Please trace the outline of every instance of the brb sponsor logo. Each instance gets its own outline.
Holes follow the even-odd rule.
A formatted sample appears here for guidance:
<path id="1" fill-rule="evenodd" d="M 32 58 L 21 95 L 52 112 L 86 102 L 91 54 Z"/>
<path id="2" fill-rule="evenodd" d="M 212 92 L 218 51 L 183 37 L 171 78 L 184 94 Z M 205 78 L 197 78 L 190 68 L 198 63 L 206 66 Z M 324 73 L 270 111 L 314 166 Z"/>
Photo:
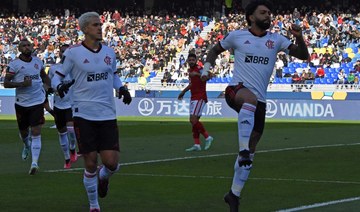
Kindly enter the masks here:
<path id="1" fill-rule="evenodd" d="M 102 73 L 97 73 L 91 72 L 89 73 L 88 73 L 87 77 L 87 81 L 90 82 L 94 81 L 107 80 L 108 78 L 108 72 Z"/>
<path id="2" fill-rule="evenodd" d="M 267 57 L 258 56 L 254 55 L 246 55 L 245 59 L 245 63 L 253 63 L 267 65 L 269 62 L 269 58 Z"/>
<path id="3" fill-rule="evenodd" d="M 138 104 L 138 110 L 141 115 L 145 116 L 149 116 L 153 113 L 155 108 L 154 105 L 153 101 L 147 98 L 145 98 L 141 100 Z"/>

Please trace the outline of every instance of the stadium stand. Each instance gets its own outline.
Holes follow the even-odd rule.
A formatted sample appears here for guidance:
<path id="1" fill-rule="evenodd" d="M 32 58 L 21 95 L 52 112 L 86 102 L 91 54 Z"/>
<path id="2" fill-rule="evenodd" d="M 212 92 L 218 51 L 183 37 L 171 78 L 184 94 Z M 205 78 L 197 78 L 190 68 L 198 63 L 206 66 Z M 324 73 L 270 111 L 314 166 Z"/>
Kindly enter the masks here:
<path id="1" fill-rule="evenodd" d="M 189 7 L 174 11 L 164 9 L 157 11 L 156 15 L 136 12 L 105 10 L 100 12 L 102 18 L 104 43 L 114 48 L 118 56 L 118 72 L 124 82 L 129 82 L 130 86 L 137 90 L 138 79 L 142 74 L 146 79 L 146 89 L 173 90 L 179 89 L 187 83 L 187 65 L 184 61 L 190 51 L 198 54 L 200 64 L 204 62 L 207 51 L 230 31 L 246 27 L 245 17 L 240 5 L 235 5 L 233 9 L 226 14 L 201 14 L 193 7 Z M 337 85 L 339 72 L 343 68 L 345 75 L 345 84 L 351 83 L 358 85 L 360 70 L 360 55 L 359 51 L 360 43 L 360 14 L 354 9 L 344 8 L 335 5 L 329 10 L 322 10 L 309 6 L 305 6 L 299 9 L 300 17 L 295 17 L 291 11 L 274 10 L 272 33 L 281 33 L 288 37 L 286 28 L 291 21 L 297 23 L 303 28 L 304 37 L 312 57 L 309 61 L 300 61 L 288 56 L 279 54 L 278 61 L 268 89 L 292 91 L 291 86 L 291 77 L 296 71 L 301 77 L 304 71 L 313 73 L 316 78 L 312 81 L 314 85 L 310 89 L 339 89 Z M 11 15 L 3 11 L 0 20 L 0 67 L 2 71 L 0 81 L 4 77 L 7 63 L 16 57 L 17 53 L 16 45 L 20 39 L 27 37 L 35 44 L 35 53 L 43 60 L 46 65 L 59 61 L 58 53 L 60 44 L 66 43 L 71 45 L 81 42 L 83 36 L 77 25 L 77 10 L 62 12 L 58 10 L 52 11 L 44 10 L 40 12 L 35 12 L 24 15 Z M 232 77 L 233 57 L 232 52 L 224 52 L 217 60 L 213 71 L 216 76 L 208 82 L 209 90 L 223 89 Z M 169 86 L 164 86 L 160 83 L 166 70 L 170 72 L 172 81 Z M 324 69 L 324 76 L 318 77 L 318 69 Z M 347 86 L 342 89 L 356 89 L 360 86 Z M 351 82 L 347 80 L 352 73 L 356 79 Z"/>

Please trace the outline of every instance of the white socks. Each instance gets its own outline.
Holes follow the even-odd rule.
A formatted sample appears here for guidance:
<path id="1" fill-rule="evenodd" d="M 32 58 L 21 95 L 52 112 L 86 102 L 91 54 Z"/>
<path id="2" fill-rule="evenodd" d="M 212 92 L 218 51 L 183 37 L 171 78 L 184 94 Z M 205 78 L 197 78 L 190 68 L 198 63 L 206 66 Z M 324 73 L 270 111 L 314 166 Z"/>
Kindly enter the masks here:
<path id="1" fill-rule="evenodd" d="M 65 160 L 69 160 L 70 159 L 69 146 L 69 141 L 67 135 L 69 133 L 65 132 L 63 133 L 59 133 L 59 137 L 60 145 L 64 154 L 64 156 Z"/>
<path id="2" fill-rule="evenodd" d="M 68 134 L 66 135 L 68 135 L 69 145 L 70 150 L 75 150 L 76 146 L 76 138 L 74 130 L 75 129 L 71 126 L 67 126 L 67 130 Z"/>
<path id="3" fill-rule="evenodd" d="M 41 135 L 37 136 L 32 136 L 31 138 L 32 140 L 31 145 L 32 161 L 32 162 L 37 164 L 38 163 L 39 155 L 40 157 L 41 145 Z"/>
<path id="4" fill-rule="evenodd" d="M 247 180 L 250 173 L 250 171 L 252 167 L 252 165 L 241 166 L 240 168 L 239 164 L 240 156 L 238 156 L 235 162 L 234 167 L 234 173 L 233 180 L 231 188 L 232 193 L 237 196 L 240 197 L 240 194 Z M 250 160 L 253 161 L 254 155 L 254 153 L 250 154 Z"/>
<path id="5" fill-rule="evenodd" d="M 90 206 L 90 208 L 100 208 L 99 205 L 98 200 L 97 181 L 97 174 L 96 172 L 92 173 L 88 172 L 85 170 L 84 169 L 84 173 L 83 180 L 84 186 L 87 193 Z"/>
<path id="6" fill-rule="evenodd" d="M 239 151 L 245 150 L 249 150 L 249 142 L 252 130 L 253 130 L 254 124 L 256 106 L 251 104 L 245 103 L 244 103 L 238 115 L 238 125 L 239 145 Z"/>
<path id="7" fill-rule="evenodd" d="M 113 171 L 112 171 L 105 166 L 102 167 L 99 172 L 99 178 L 102 179 L 108 179 L 110 176 L 119 171 L 120 168 L 120 164 L 118 164 L 117 168 Z"/>

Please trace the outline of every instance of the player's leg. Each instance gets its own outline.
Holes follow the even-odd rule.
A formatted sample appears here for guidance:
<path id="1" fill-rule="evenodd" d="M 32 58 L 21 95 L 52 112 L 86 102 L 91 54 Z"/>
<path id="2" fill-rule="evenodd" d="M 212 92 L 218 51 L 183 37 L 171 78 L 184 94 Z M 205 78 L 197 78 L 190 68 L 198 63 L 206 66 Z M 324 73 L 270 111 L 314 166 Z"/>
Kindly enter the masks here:
<path id="1" fill-rule="evenodd" d="M 69 145 L 68 134 L 66 124 L 65 110 L 60 109 L 56 107 L 54 107 L 54 113 L 56 118 L 55 121 L 56 127 L 58 131 L 59 141 L 61 148 L 63 152 L 65 161 L 64 166 L 65 169 L 71 168 L 70 157 L 69 149 Z"/>
<path id="2" fill-rule="evenodd" d="M 31 129 L 31 146 L 32 162 L 31 167 L 29 173 L 30 175 L 34 175 L 38 170 L 39 169 L 38 164 L 38 162 L 40 155 L 42 143 L 41 142 L 41 130 L 42 126 L 45 122 L 44 115 L 43 104 L 39 104 L 41 105 L 36 105 L 31 107 L 30 114 L 30 118 L 29 118 Z"/>
<path id="3" fill-rule="evenodd" d="M 194 141 L 194 146 L 188 149 L 185 150 L 188 151 L 199 151 L 201 150 L 200 143 L 200 134 L 202 134 L 205 138 L 207 142 L 205 148 L 206 150 L 210 148 L 211 143 L 213 139 L 208 133 L 201 122 L 200 123 L 200 118 L 202 114 L 203 109 L 206 104 L 207 103 L 203 100 L 191 100 L 190 103 L 190 122 L 192 126 L 193 137 Z"/>
<path id="4" fill-rule="evenodd" d="M 66 119 L 66 123 L 68 135 L 69 144 L 70 154 L 70 159 L 72 163 L 75 163 L 77 160 L 76 143 L 76 138 L 73 125 L 72 111 L 71 108 L 69 108 L 65 110 L 66 112 L 66 116 L 65 114 Z"/>
<path id="5" fill-rule="evenodd" d="M 265 121 L 266 105 L 265 103 L 259 102 L 258 105 L 257 109 L 255 113 L 255 121 L 254 128 L 251 133 L 249 147 L 250 145 L 250 152 L 248 156 L 248 160 L 244 160 L 243 155 L 239 154 L 235 163 L 234 168 L 235 171 L 232 184 L 231 191 L 234 195 L 239 197 L 243 187 L 247 180 L 250 173 L 250 172 L 254 158 L 256 147 L 261 138 L 264 128 Z"/>
<path id="6" fill-rule="evenodd" d="M 31 136 L 29 132 L 30 123 L 29 122 L 29 113 L 26 108 L 19 105 L 15 104 L 15 108 L 17 121 L 19 132 L 20 137 L 23 143 L 22 158 L 24 160 L 26 160 L 28 157 L 31 151 Z"/>
<path id="7" fill-rule="evenodd" d="M 98 179 L 99 177 L 98 188 L 98 193 L 101 198 L 105 197 L 107 194 L 109 182 L 110 177 L 115 173 L 119 171 L 120 168 L 119 163 L 119 134 L 116 120 L 112 120 L 108 121 L 103 121 L 101 125 L 98 129 L 101 134 L 101 144 L 99 144 L 99 148 L 101 160 L 103 164 L 100 169 Z"/>
<path id="8" fill-rule="evenodd" d="M 78 117 L 74 117 L 74 126 L 77 140 L 79 148 L 79 152 L 84 156 L 84 164 L 85 166 L 83 178 L 83 182 L 85 189 L 87 193 L 90 209 L 100 209 L 98 198 L 98 191 L 97 186 L 98 188 L 97 169 L 97 153 L 96 149 L 97 143 L 96 125 L 91 121 L 86 120 Z"/>
<path id="9" fill-rule="evenodd" d="M 228 194 L 225 195 L 224 200 L 229 204 L 231 211 L 237 211 L 238 209 L 240 193 L 245 183 L 248 178 L 250 171 L 252 167 L 252 161 L 250 155 L 249 143 L 255 122 L 255 113 L 257 104 L 257 100 L 255 95 L 251 91 L 239 84 L 238 86 L 227 86 L 225 94 L 226 100 L 229 106 L 238 112 L 238 118 L 239 154 L 236 159 L 234 166 L 234 174 L 231 189 Z"/>

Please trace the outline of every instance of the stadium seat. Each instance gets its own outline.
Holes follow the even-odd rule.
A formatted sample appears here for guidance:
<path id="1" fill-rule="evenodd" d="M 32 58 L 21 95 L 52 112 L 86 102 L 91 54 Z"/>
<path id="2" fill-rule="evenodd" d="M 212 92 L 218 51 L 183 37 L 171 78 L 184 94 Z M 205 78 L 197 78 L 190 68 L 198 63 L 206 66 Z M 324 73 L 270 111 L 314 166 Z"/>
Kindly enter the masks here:
<path id="1" fill-rule="evenodd" d="M 352 52 L 348 54 L 348 57 L 352 59 L 353 58 L 355 57 L 355 53 Z"/>
<path id="2" fill-rule="evenodd" d="M 345 49 L 345 52 L 349 54 L 353 52 L 352 48 L 349 47 Z"/>
<path id="3" fill-rule="evenodd" d="M 282 82 L 286 84 L 291 84 L 292 82 L 292 78 L 288 77 L 290 78 L 285 78 L 285 81 Z"/>

